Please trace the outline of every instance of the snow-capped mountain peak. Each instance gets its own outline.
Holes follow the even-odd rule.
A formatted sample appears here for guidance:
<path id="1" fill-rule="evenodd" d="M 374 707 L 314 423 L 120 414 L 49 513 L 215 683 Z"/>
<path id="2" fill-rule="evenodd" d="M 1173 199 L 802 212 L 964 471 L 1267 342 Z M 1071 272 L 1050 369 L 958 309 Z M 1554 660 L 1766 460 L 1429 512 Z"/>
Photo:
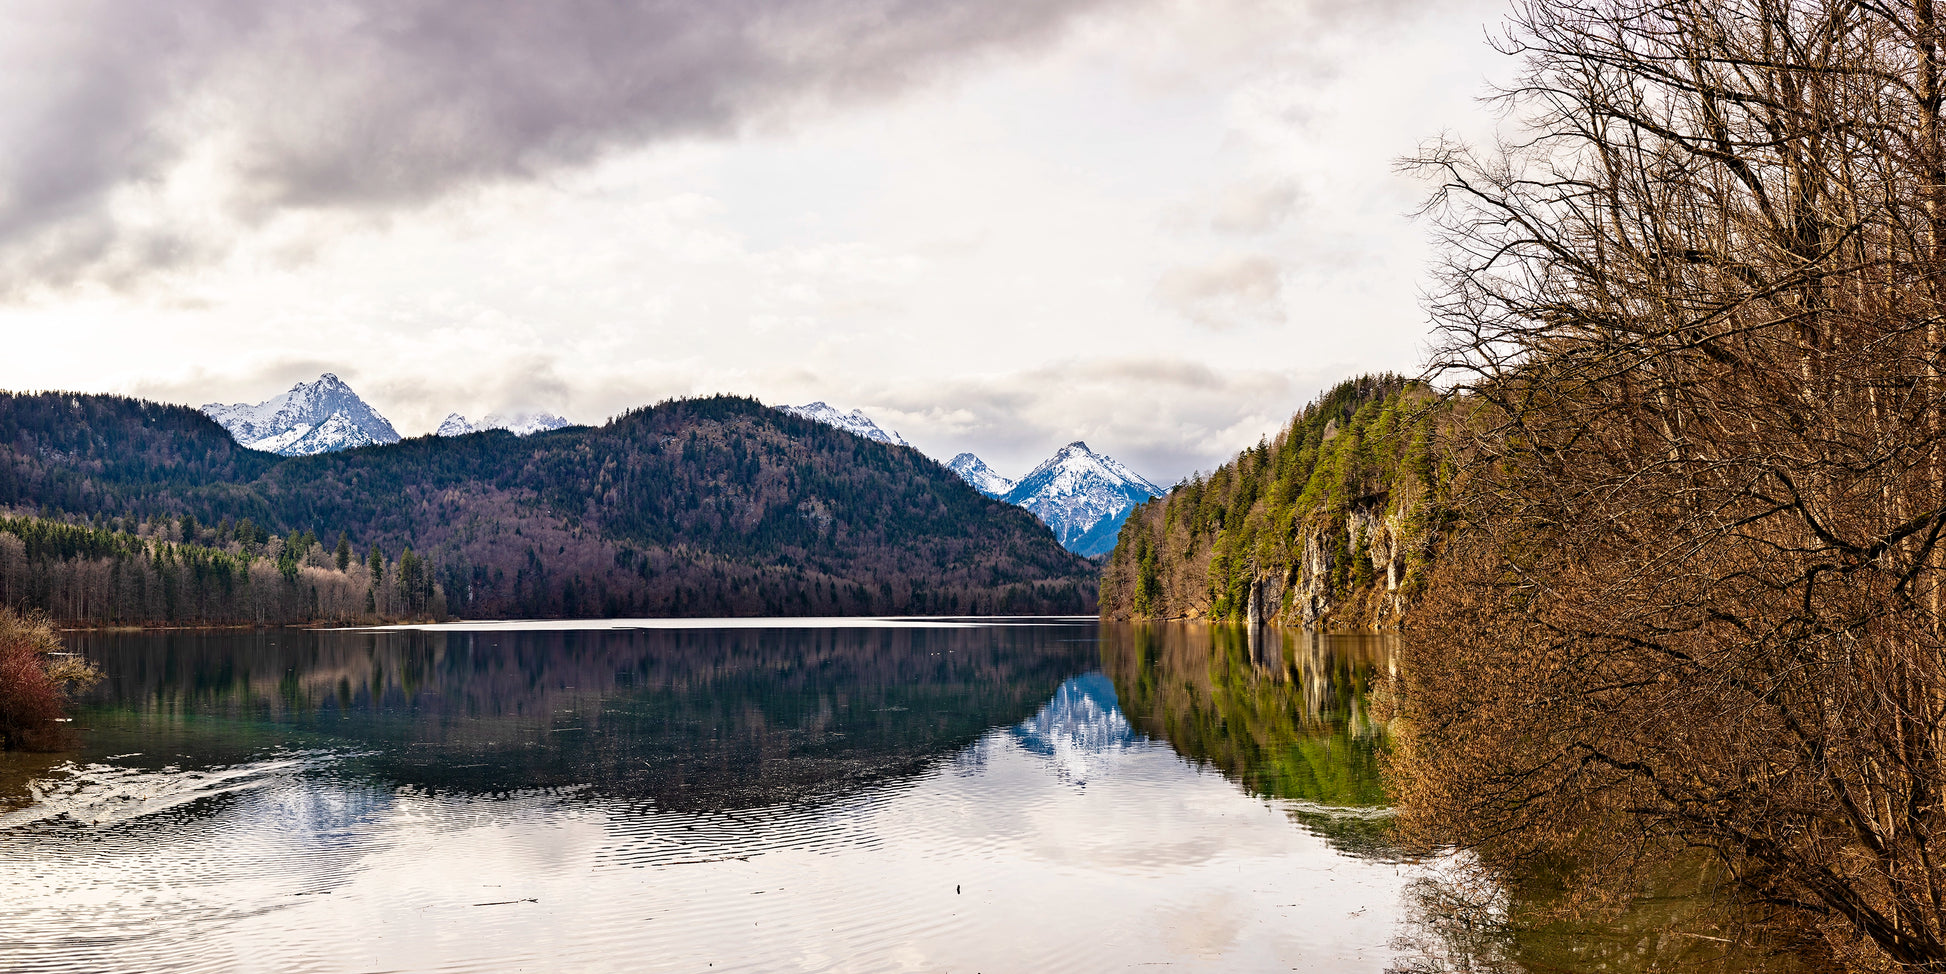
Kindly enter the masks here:
<path id="1" fill-rule="evenodd" d="M 297 384 L 284 394 L 257 404 L 206 404 L 200 408 L 245 447 L 291 456 L 313 454 L 374 444 L 393 443 L 402 439 L 391 424 L 333 373 L 324 373 L 314 382 Z"/>
<path id="2" fill-rule="evenodd" d="M 436 430 L 434 435 L 442 437 L 462 436 L 477 431 L 475 427 L 462 415 L 458 413 L 451 413 L 442 422 Z"/>
<path id="3" fill-rule="evenodd" d="M 962 452 L 945 465 L 980 492 L 990 497 L 999 498 L 1014 487 L 1014 482 L 996 473 L 978 456 L 969 452 Z"/>
<path id="4" fill-rule="evenodd" d="M 458 413 L 450 413 L 435 432 L 436 436 L 449 437 L 489 430 L 506 430 L 520 437 L 563 428 L 571 424 L 563 418 L 544 411 L 533 411 L 508 414 L 490 413 L 477 426 Z"/>
<path id="5" fill-rule="evenodd" d="M 873 441 L 901 446 L 911 446 L 899 434 L 882 429 L 861 410 L 855 409 L 848 413 L 841 412 L 821 400 L 800 406 L 776 406 L 782 412 L 842 429 Z"/>
<path id="6" fill-rule="evenodd" d="M 482 422 L 480 429 L 505 429 L 519 437 L 564 428 L 571 424 L 565 419 L 545 411 L 518 411 L 509 414 L 491 413 Z"/>
<path id="7" fill-rule="evenodd" d="M 1101 554 L 1112 548 L 1121 523 L 1136 505 L 1163 494 L 1165 490 L 1108 456 L 1091 451 L 1084 442 L 1076 441 L 1063 447 L 1019 481 L 1000 499 L 1028 509 L 1047 524 L 1062 544 L 1083 555 Z"/>

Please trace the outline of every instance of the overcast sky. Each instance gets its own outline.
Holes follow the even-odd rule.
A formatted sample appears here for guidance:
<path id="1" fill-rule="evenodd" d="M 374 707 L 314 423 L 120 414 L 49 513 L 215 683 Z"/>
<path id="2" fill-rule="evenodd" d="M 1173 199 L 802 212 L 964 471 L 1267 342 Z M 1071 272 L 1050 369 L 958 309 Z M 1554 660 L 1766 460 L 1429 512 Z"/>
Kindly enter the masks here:
<path id="1" fill-rule="evenodd" d="M 732 391 L 775 404 L 820 400 L 866 412 L 938 458 L 972 449 L 1009 477 L 1077 438 L 1165 484 L 1214 465 L 1278 426 L 1322 388 L 1355 371 L 1417 371 L 1430 328 L 1419 302 L 1429 251 L 1410 211 L 1426 189 L 1391 164 L 1440 133 L 1480 134 L 1493 120 L 1475 99 L 1510 66 L 1484 43 L 1505 0 L 364 0 L 294 4 L 239 0 L 1 0 L 0 145 L 0 388 L 119 392 L 184 403 L 257 401 L 331 370 L 411 436 L 431 431 L 445 414 L 544 408 L 584 423 L 673 396 Z"/>

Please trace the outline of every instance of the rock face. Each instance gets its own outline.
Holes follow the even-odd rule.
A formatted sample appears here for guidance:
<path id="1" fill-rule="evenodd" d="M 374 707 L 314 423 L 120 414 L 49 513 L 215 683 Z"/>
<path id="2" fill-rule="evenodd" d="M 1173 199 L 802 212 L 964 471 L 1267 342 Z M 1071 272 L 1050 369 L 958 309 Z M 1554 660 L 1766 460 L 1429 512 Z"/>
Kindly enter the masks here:
<path id="1" fill-rule="evenodd" d="M 1432 433 L 1446 408 L 1429 388 L 1396 375 L 1378 375 L 1346 380 L 1299 413 L 1285 429 L 1211 472 L 1134 511 L 1104 569 L 1101 602 L 1104 617 L 1123 619 L 1195 618 L 1337 630 L 1365 630 L 1394 627 L 1409 608 L 1435 556 L 1445 516 L 1439 505 L 1444 473 Z"/>
<path id="2" fill-rule="evenodd" d="M 1102 521 L 1124 516 L 1137 505 L 1165 493 L 1162 488 L 1146 480 L 1112 458 L 1090 450 L 1084 442 L 1077 441 L 1062 448 L 1028 474 L 1000 499 L 1031 511 L 1052 529 L 1063 546 L 1082 554 L 1103 554 L 1113 546 L 1112 538 L 1099 551 L 1081 552 L 1074 546 Z"/>
<path id="3" fill-rule="evenodd" d="M 1015 486 L 1015 482 L 996 473 L 978 456 L 968 451 L 956 455 L 946 466 L 984 495 L 999 499 Z"/>
<path id="4" fill-rule="evenodd" d="M 1408 524 L 1415 512 L 1403 507 L 1369 504 L 1349 510 L 1343 524 L 1344 550 L 1334 553 L 1334 531 L 1316 527 L 1304 533 L 1302 557 L 1284 572 L 1261 581 L 1264 619 L 1311 628 L 1328 628 L 1349 618 L 1364 628 L 1386 628 L 1396 624 L 1407 606 L 1402 588 L 1409 567 L 1427 558 L 1433 538 Z M 1371 578 L 1362 589 L 1346 591 L 1333 587 L 1332 579 L 1342 557 L 1353 574 Z"/>
<path id="5" fill-rule="evenodd" d="M 821 401 L 798 406 L 778 406 L 779 411 L 842 429 L 876 442 L 909 447 L 909 443 L 896 433 L 884 430 L 860 410 L 855 409 L 847 414 Z"/>
<path id="6" fill-rule="evenodd" d="M 239 444 L 251 449 L 288 456 L 309 455 L 371 445 L 395 443 L 402 439 L 391 424 L 334 374 L 326 373 L 313 382 L 296 384 L 287 393 L 258 404 L 205 404 L 200 410 L 228 430 Z"/>

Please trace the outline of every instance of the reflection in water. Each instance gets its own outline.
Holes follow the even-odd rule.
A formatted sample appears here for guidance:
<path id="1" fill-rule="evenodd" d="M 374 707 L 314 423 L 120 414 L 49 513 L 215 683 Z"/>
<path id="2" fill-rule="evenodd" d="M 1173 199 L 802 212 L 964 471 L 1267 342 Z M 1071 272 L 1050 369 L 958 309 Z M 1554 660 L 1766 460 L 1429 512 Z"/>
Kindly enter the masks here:
<path id="1" fill-rule="evenodd" d="M 158 733 L 193 740 L 196 754 L 229 764 L 271 740 L 358 751 L 339 765 L 393 784 L 488 793 L 573 786 L 597 795 L 651 800 L 659 807 L 723 808 L 771 804 L 822 791 L 843 791 L 911 773 L 974 742 L 986 729 L 1031 715 L 1068 676 L 1093 664 L 1091 651 L 1060 626 L 989 629 L 771 630 L 755 629 L 505 633 L 331 632 L 88 634 L 75 642 L 109 674 L 83 715 L 94 746 L 155 754 Z"/>
<path id="2" fill-rule="evenodd" d="M 1370 719 L 1366 700 L 1372 677 L 1391 661 L 1389 637 L 1325 636 L 1268 629 L 1249 634 L 1241 627 L 1177 624 L 1125 624 L 1103 639 L 1103 665 L 1113 678 L 1122 706 L 1138 729 L 1167 740 L 1186 758 L 1212 765 L 1256 794 L 1334 807 L 1380 807 L 1386 804 L 1378 760 L 1385 743 L 1385 729 Z"/>
<path id="3" fill-rule="evenodd" d="M 1434 870 L 1389 848 L 1378 762 L 1386 732 L 1367 715 L 1365 691 L 1390 658 L 1385 642 L 1203 627 L 1048 624 L 942 628 L 89 634 L 74 641 L 111 676 L 76 715 L 81 750 L 64 756 L 0 754 L 0 969 L 25 970 L 1094 970 L 1156 964 L 1195 970 L 1580 969 L 1646 970 L 1638 942 L 1581 937 L 1511 939 L 1489 923 L 1467 941 Z"/>
<path id="4" fill-rule="evenodd" d="M 1092 773 L 1101 771 L 1120 754 L 1150 743 L 1137 736 L 1119 708 L 1113 685 L 1103 674 L 1096 672 L 1070 679 L 1061 685 L 1052 698 L 1032 717 L 1013 727 L 1010 733 L 1024 750 L 1050 759 L 1062 777 L 1083 785 Z"/>
<path id="5" fill-rule="evenodd" d="M 1385 841 L 1389 812 L 1380 773 L 1380 757 L 1386 742 L 1385 728 L 1370 718 L 1367 696 L 1374 676 L 1391 664 L 1391 636 L 1342 636 L 1181 623 L 1105 625 L 1101 657 L 1130 721 L 1138 730 L 1169 743 L 1184 758 L 1213 767 L 1257 796 L 1284 800 L 1292 817 L 1350 854 L 1391 858 L 1400 853 Z"/>
<path id="6" fill-rule="evenodd" d="M 1407 875 L 1397 866 L 1349 860 L 1287 817 L 1130 725 L 1089 623 L 935 629 L 320 633 L 85 635 L 75 643 L 111 675 L 76 716 L 83 749 L 69 756 L 0 757 L 0 910 L 0 968 L 68 970 L 1088 970 L 1156 963 L 1201 970 L 1383 971 Z"/>
<path id="7" fill-rule="evenodd" d="M 1388 730 L 1370 716 L 1369 692 L 1393 665 L 1393 636 L 1329 635 L 1189 624 L 1137 624 L 1103 628 L 1102 660 L 1134 729 L 1168 743 L 1185 759 L 1214 768 L 1255 795 L 1279 801 L 1291 818 L 1353 858 L 1411 862 L 1414 876 L 1403 891 L 1404 914 L 1391 946 L 1399 952 L 1392 965 L 1399 972 L 1576 970 L 1730 972 L 1815 970 L 1789 943 L 1749 928 L 1750 915 L 1705 882 L 1708 872 L 1695 864 L 1669 870 L 1657 892 L 1621 915 L 1572 922 L 1527 922 L 1540 909 L 1556 905 L 1544 889 L 1509 890 L 1467 875 L 1450 856 L 1414 858 L 1391 841 L 1381 770 Z"/>

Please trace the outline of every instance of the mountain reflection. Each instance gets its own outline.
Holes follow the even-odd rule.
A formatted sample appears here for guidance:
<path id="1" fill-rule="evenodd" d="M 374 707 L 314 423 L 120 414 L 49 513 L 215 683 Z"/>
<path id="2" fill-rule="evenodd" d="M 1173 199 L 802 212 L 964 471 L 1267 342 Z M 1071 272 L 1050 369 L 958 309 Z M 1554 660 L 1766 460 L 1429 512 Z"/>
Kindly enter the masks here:
<path id="1" fill-rule="evenodd" d="M 1067 680 L 1035 715 L 1010 729 L 1011 736 L 1024 750 L 1051 759 L 1058 773 L 1069 781 L 1082 784 L 1117 753 L 1147 742 L 1136 734 L 1119 707 L 1113 684 L 1101 673 L 1093 672 Z"/>
<path id="2" fill-rule="evenodd" d="M 242 754 L 272 738 L 282 746 L 343 748 L 351 755 L 336 767 L 397 784 L 483 793 L 583 786 L 596 795 L 649 800 L 664 808 L 717 809 L 766 805 L 910 775 L 974 742 L 989 730 L 1031 719 L 1071 675 L 1093 665 L 1091 648 L 1062 627 L 1022 626 L 966 629 L 790 630 L 777 629 L 455 633 L 286 631 L 266 633 L 87 634 L 74 642 L 109 675 L 80 716 L 95 739 L 166 723 L 196 738 L 198 755 Z"/>

